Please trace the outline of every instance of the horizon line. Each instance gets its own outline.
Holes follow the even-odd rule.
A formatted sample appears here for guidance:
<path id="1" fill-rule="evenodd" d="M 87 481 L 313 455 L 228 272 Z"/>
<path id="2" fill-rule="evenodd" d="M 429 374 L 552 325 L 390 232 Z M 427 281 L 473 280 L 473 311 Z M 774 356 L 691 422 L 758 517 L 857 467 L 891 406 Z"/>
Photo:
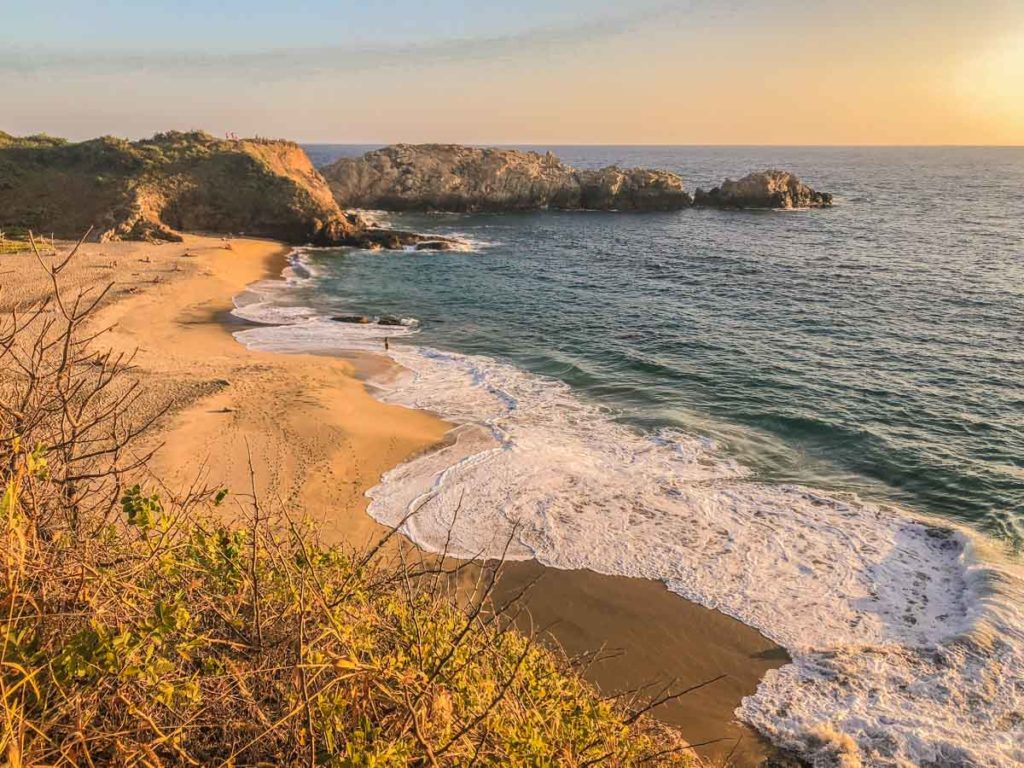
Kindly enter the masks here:
<path id="1" fill-rule="evenodd" d="M 516 147 L 520 146 L 577 147 L 679 148 L 683 147 L 702 148 L 904 148 L 1024 148 L 1024 142 L 1013 144 L 941 143 L 792 143 L 618 143 L 600 142 L 580 142 L 576 143 L 523 141 L 516 142 L 504 141 L 487 142 L 467 141 L 333 141 L 317 140 L 313 141 L 286 139 L 305 146 L 372 146 L 383 147 L 401 144 L 412 145 L 452 145 L 482 147 Z"/>
<path id="2" fill-rule="evenodd" d="M 995 149 L 1024 149 L 1024 142 L 1014 144 L 998 143 L 840 143 L 746 142 L 739 143 L 665 142 L 606 142 L 584 141 L 579 142 L 507 141 L 472 141 L 440 140 L 420 141 L 398 140 L 391 141 L 369 140 L 313 140 L 295 139 L 284 136 L 252 135 L 238 137 L 243 140 L 256 138 L 288 141 L 304 146 L 350 146 L 385 147 L 399 144 L 414 145 L 456 145 L 478 147 L 548 147 L 553 148 L 576 147 L 669 148 L 796 148 L 813 149 L 900 148 Z M 191 128 L 161 130 L 152 134 L 129 137 L 110 133 L 73 139 L 43 131 L 28 133 L 8 133 L 12 138 L 26 138 L 32 136 L 46 136 L 78 143 L 108 136 L 134 141 L 146 140 L 158 134 L 175 130 L 186 132 L 199 130 L 220 139 L 219 134 L 203 129 Z M 0 126 L 0 132 L 7 132 Z"/>

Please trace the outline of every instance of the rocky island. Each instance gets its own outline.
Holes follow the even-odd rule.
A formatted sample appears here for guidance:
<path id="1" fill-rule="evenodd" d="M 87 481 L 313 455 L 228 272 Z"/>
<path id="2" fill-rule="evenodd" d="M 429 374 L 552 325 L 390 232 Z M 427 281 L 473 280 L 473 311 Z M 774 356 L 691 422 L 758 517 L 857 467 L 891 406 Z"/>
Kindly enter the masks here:
<path id="1" fill-rule="evenodd" d="M 340 206 L 397 211 L 508 211 L 545 209 L 576 210 L 671 211 L 695 206 L 728 209 L 825 207 L 831 205 L 832 195 L 814 191 L 790 172 L 773 170 L 751 174 L 736 182 L 728 180 L 708 192 L 699 189 L 695 198 L 685 191 L 682 177 L 668 171 L 642 168 L 624 169 L 613 166 L 596 170 L 580 170 L 564 163 L 552 153 L 441 144 L 414 145 L 398 144 L 366 153 L 359 158 L 343 158 L 321 169 Z"/>
<path id="2" fill-rule="evenodd" d="M 358 158 L 343 158 L 321 169 L 337 200 L 347 207 L 401 211 L 507 211 L 544 209 L 673 210 L 687 207 L 693 202 L 678 175 L 660 170 L 606 168 L 599 170 L 580 170 L 566 164 L 551 153 L 438 144 L 422 145 L 400 144 L 373 151 Z"/>
<path id="3" fill-rule="evenodd" d="M 339 207 L 326 183 L 297 144 L 278 140 L 221 140 L 203 132 L 167 132 L 139 142 L 107 137 L 76 143 L 46 136 L 16 138 L 0 132 L 0 229 L 23 229 L 75 239 L 91 227 L 99 240 L 181 240 L 180 232 L 234 233 L 271 238 L 294 244 L 337 245 L 396 248 L 427 241 L 436 243 L 444 240 L 381 228 Z"/>
<path id="4" fill-rule="evenodd" d="M 749 174 L 736 182 L 728 179 L 720 186 L 706 192 L 702 189 L 697 190 L 694 199 L 695 206 L 725 209 L 755 209 L 760 208 L 783 209 L 814 208 L 830 207 L 834 197 L 829 193 L 817 192 L 802 182 L 793 173 L 777 170 Z"/>

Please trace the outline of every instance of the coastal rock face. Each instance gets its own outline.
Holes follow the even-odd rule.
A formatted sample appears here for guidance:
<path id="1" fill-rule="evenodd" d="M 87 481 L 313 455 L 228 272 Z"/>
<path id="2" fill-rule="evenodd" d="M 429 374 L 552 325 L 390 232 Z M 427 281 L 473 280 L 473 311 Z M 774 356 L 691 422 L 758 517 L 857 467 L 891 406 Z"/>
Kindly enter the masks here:
<path id="1" fill-rule="evenodd" d="M 169 132 L 138 142 L 106 137 L 76 144 L 44 136 L 20 139 L 0 134 L 0 228 L 31 230 L 76 239 L 92 226 L 100 240 L 134 239 L 177 240 L 182 230 L 267 237 L 297 244 L 403 247 L 428 238 L 376 228 L 356 214 L 341 211 L 325 181 L 299 146 L 287 141 L 253 140 L 222 140 L 201 132 Z"/>
<path id="2" fill-rule="evenodd" d="M 609 168 L 596 171 L 580 171 L 561 162 L 555 155 L 515 150 L 446 145 L 399 145 L 372 151 L 358 158 L 343 158 L 321 170 L 339 204 L 348 207 L 406 211 L 507 211 L 543 209 L 582 209 L 669 210 L 687 207 L 692 202 L 679 176 L 661 171 Z"/>
<path id="3" fill-rule="evenodd" d="M 764 208 L 783 209 L 828 207 L 832 205 L 832 194 L 818 192 L 801 182 L 797 176 L 787 171 L 769 170 L 750 174 L 737 181 L 727 180 L 720 186 L 706 192 L 702 189 L 697 190 L 694 197 L 694 205 L 727 209 Z"/>
<path id="4" fill-rule="evenodd" d="M 614 210 L 675 210 L 689 206 L 692 201 L 688 193 L 684 191 L 682 178 L 668 171 L 641 169 L 622 169 L 610 167 L 594 171 L 578 171 L 576 175 L 580 186 L 580 207 L 587 209 Z"/>

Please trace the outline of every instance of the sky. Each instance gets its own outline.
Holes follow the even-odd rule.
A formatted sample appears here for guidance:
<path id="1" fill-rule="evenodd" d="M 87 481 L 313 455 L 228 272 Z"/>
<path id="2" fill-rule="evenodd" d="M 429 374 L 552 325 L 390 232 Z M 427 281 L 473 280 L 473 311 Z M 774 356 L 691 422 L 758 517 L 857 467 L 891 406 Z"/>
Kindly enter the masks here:
<path id="1" fill-rule="evenodd" d="M 174 0 L 0 0 L 0 130 L 15 134 L 43 132 L 78 139 L 107 134 L 137 138 L 173 128 L 290 138 L 307 142 L 370 143 L 445 141 L 484 144 L 750 144 L 830 145 L 1024 144 L 1024 0 L 630 0 L 519 0 L 513 3 L 482 0 Z"/>

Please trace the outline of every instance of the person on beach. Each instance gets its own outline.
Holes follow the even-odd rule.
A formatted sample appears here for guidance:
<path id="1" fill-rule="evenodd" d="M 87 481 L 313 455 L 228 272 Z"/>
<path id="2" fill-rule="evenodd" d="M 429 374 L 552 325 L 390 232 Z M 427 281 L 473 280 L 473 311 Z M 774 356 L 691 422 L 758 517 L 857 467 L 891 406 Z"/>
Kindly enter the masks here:
<path id="1" fill-rule="evenodd" d="M 386 351 L 389 351 L 389 339 L 388 337 L 384 337 L 384 346 Z"/>

